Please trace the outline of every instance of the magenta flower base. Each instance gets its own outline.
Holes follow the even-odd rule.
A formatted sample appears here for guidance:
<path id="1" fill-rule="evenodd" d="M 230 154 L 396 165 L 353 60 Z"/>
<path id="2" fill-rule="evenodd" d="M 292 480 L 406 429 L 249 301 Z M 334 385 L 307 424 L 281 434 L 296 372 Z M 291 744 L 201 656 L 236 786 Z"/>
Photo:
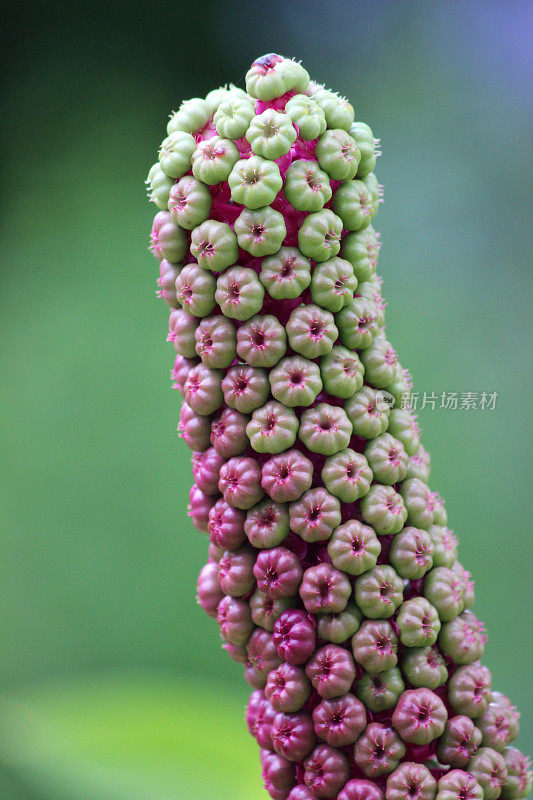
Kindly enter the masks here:
<path id="1" fill-rule="evenodd" d="M 404 402 L 412 384 L 385 332 L 385 304 L 376 270 L 381 242 L 372 224 L 383 195 L 374 173 L 379 144 L 345 99 L 315 83 L 299 63 L 271 53 L 256 60 L 246 76 L 246 92 L 231 85 L 183 103 L 170 119 L 157 162 L 148 173 L 149 196 L 158 208 L 151 234 L 151 249 L 159 261 L 159 294 L 170 308 L 168 339 L 176 351 L 171 380 L 183 397 L 178 431 L 193 452 L 189 514 L 195 527 L 208 538 L 208 560 L 198 578 L 198 601 L 218 623 L 225 651 L 242 666 L 252 690 L 245 720 L 258 743 L 265 787 L 273 800 L 511 800 L 526 797 L 530 789 L 529 762 L 512 744 L 519 734 L 518 713 L 509 700 L 492 688 L 490 671 L 480 663 L 486 639 L 483 626 L 471 610 L 475 598 L 471 576 L 461 565 L 442 499 L 429 487 L 430 459 L 421 442 L 416 419 Z"/>

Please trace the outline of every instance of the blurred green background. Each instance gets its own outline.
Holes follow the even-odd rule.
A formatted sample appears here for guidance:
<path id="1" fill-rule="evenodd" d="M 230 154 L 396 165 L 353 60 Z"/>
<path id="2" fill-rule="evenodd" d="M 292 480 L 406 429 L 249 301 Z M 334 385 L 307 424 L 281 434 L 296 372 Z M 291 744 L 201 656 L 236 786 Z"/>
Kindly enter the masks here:
<path id="1" fill-rule="evenodd" d="M 486 657 L 495 682 L 523 711 L 522 749 L 533 749 L 528 668 L 532 658 L 530 614 L 531 402 L 530 362 L 531 328 L 530 232 L 526 214 L 532 199 L 527 32 L 533 7 L 527 2 L 342 2 L 174 2 L 61 4 L 20 2 L 3 7 L 1 211 L 1 363 L 3 479 L 1 483 L 3 648 L 0 658 L 0 796 L 9 800 L 249 800 L 264 798 L 255 744 L 244 729 L 243 709 L 248 690 L 239 669 L 220 649 L 217 627 L 195 604 L 195 583 L 207 546 L 185 515 L 190 474 L 186 449 L 175 436 L 179 400 L 168 380 L 173 350 L 165 344 L 167 309 L 155 297 L 156 263 L 146 249 L 153 208 L 146 203 L 143 181 L 165 131 L 167 115 L 180 101 L 230 81 L 242 84 L 249 63 L 263 52 L 276 51 L 301 59 L 313 77 L 346 95 L 383 143 L 378 175 L 387 190 L 377 224 L 384 244 L 380 262 L 389 307 L 387 332 L 420 391 L 499 392 L 495 411 L 422 410 L 418 416 L 433 460 L 432 486 L 446 497 L 450 523 L 461 539 L 461 560 L 476 578 L 476 610 L 490 631 Z"/>

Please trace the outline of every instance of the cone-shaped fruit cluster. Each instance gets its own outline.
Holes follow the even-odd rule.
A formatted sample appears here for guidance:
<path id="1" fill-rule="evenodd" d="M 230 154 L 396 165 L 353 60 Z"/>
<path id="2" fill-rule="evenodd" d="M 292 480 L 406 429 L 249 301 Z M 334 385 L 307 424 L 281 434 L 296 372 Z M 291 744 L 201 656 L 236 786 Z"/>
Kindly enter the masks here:
<path id="1" fill-rule="evenodd" d="M 448 528 L 444 503 L 428 486 L 430 466 L 414 416 L 400 404 L 411 383 L 384 331 L 384 308 L 376 266 L 380 244 L 372 224 L 382 194 L 374 173 L 378 146 L 368 125 L 356 121 L 349 101 L 313 82 L 301 64 L 271 53 L 256 60 L 246 76 L 246 92 L 231 85 L 187 101 L 171 116 L 158 160 L 149 172 L 150 197 L 160 210 L 153 223 L 150 248 L 160 261 L 160 294 L 171 308 L 169 338 L 177 353 L 172 376 L 184 399 L 178 430 L 194 452 L 190 512 L 194 526 L 209 535 L 209 558 L 198 580 L 199 603 L 218 622 L 228 655 L 242 664 L 252 691 L 247 716 L 250 731 L 259 743 L 265 786 L 274 800 L 404 800 L 494 800 L 526 797 L 529 788 L 528 761 L 511 744 L 518 734 L 518 714 L 506 697 L 492 690 L 490 671 L 480 663 L 485 641 L 483 627 L 471 610 L 474 597 L 470 575 L 456 559 L 456 540 Z"/>

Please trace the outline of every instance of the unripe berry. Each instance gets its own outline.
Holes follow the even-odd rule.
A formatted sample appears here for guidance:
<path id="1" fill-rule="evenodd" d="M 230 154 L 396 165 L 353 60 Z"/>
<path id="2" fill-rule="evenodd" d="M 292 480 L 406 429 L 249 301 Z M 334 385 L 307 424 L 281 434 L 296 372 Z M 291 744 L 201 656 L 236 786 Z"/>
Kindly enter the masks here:
<path id="1" fill-rule="evenodd" d="M 470 758 L 481 744 L 481 734 L 472 721 L 468 716 L 457 715 L 447 721 L 444 731 L 437 744 L 436 753 L 440 762 L 455 768 L 462 768 L 466 766 Z"/>
<path id="2" fill-rule="evenodd" d="M 471 665 L 459 667 L 450 678 L 449 687 L 449 697 L 451 705 L 458 714 L 463 714 L 474 719 L 480 718 L 487 710 L 491 697 L 491 688 L 492 680 L 490 671 L 485 667 L 479 664 L 471 664 Z"/>
<path id="3" fill-rule="evenodd" d="M 152 202 L 161 210 L 166 210 L 168 206 L 170 191 L 174 184 L 174 180 L 165 174 L 158 162 L 151 167 L 145 182 L 148 189 L 148 199 Z"/>
<path id="4" fill-rule="evenodd" d="M 314 305 L 305 305 L 297 308 L 292 312 L 286 326 L 289 343 L 292 349 L 306 358 L 313 359 L 324 355 L 330 352 L 337 337 L 338 333 L 331 313 Z"/>
<path id="5" fill-rule="evenodd" d="M 358 630 L 362 620 L 362 614 L 358 607 L 353 603 L 348 603 L 345 609 L 340 612 L 328 614 L 319 614 L 317 621 L 317 633 L 320 638 L 335 644 L 342 644 L 347 642 L 355 633 Z"/>
<path id="6" fill-rule="evenodd" d="M 253 210 L 270 205 L 282 187 L 283 183 L 278 166 L 275 162 L 264 159 L 259 156 L 253 156 L 249 158 L 237 161 L 230 174 L 228 180 L 232 198 L 235 202 L 243 205 Z"/>
<path id="7" fill-rule="evenodd" d="M 425 687 L 433 690 L 445 683 L 448 678 L 448 672 L 445 661 L 442 656 L 435 647 L 427 647 L 408 649 L 404 651 L 401 662 L 402 671 L 411 685 L 415 687 Z"/>
<path id="8" fill-rule="evenodd" d="M 297 356 L 281 359 L 278 364 L 269 374 L 269 378 L 272 395 L 281 403 L 291 408 L 299 406 L 311 406 L 322 388 L 322 381 L 318 365 L 307 359 Z"/>
<path id="9" fill-rule="evenodd" d="M 383 484 L 390 485 L 398 483 L 405 478 L 408 460 L 408 457 L 400 441 L 396 439 L 388 433 L 385 433 L 370 442 L 366 447 L 364 453 L 374 476 L 375 480 Z"/>
<path id="10" fill-rule="evenodd" d="M 441 777 L 438 783 L 438 790 L 436 800 L 483 800 L 484 795 L 483 790 L 473 776 L 459 769 L 454 769 Z"/>
<path id="11" fill-rule="evenodd" d="M 167 130 L 169 135 L 176 131 L 184 131 L 190 133 L 196 133 L 203 129 L 210 117 L 210 111 L 209 106 L 204 99 L 198 98 L 193 98 L 182 102 L 177 112 L 173 113 L 167 126 Z"/>
<path id="12" fill-rule="evenodd" d="M 195 332 L 196 346 L 196 352 L 206 366 L 217 369 L 223 369 L 229 367 L 234 361 L 236 354 L 236 332 L 233 323 L 221 315 L 216 315 L 211 317 L 204 318 L 200 323 Z"/>
<path id="13" fill-rule="evenodd" d="M 305 664 L 315 648 L 316 639 L 314 626 L 310 620 L 309 615 L 299 609 L 289 609 L 282 613 L 274 625 L 273 638 L 280 658 L 294 666 Z"/>
<path id="14" fill-rule="evenodd" d="M 313 472 L 313 464 L 297 450 L 290 450 L 270 458 L 263 466 L 262 475 L 262 486 L 266 493 L 276 502 L 288 502 L 297 500 L 311 487 Z"/>
<path id="15" fill-rule="evenodd" d="M 325 403 L 321 403 L 315 407 L 304 411 L 300 419 L 300 425 L 298 433 L 298 437 L 310 451 L 328 456 L 333 455 L 346 448 L 350 440 L 352 430 L 352 426 L 343 409 Z"/>
<path id="16" fill-rule="evenodd" d="M 353 179 L 357 173 L 360 157 L 360 153 L 355 141 L 346 131 L 339 129 L 325 131 L 319 138 L 316 147 L 316 157 L 321 168 L 334 180 L 340 180 Z"/>
<path id="17" fill-rule="evenodd" d="M 374 778 L 392 773 L 396 768 L 405 754 L 405 746 L 393 728 L 379 723 L 371 723 L 357 741 L 354 748 L 354 756 L 356 765 L 361 769 L 366 776 Z"/>
<path id="18" fill-rule="evenodd" d="M 247 320 L 259 311 L 263 305 L 264 290 L 256 274 L 252 269 L 240 267 L 233 267 L 218 277 L 216 284 L 215 298 L 222 312 L 226 316 L 240 321 Z"/>
<path id="19" fill-rule="evenodd" d="M 244 136 L 255 113 L 253 106 L 249 99 L 244 99 L 236 95 L 230 95 L 227 99 L 223 100 L 218 106 L 214 114 L 213 122 L 219 136 L 231 139 L 238 139 Z"/>
<path id="20" fill-rule="evenodd" d="M 191 230 L 208 219 L 212 203 L 211 196 L 207 187 L 192 176 L 186 175 L 173 185 L 169 192 L 168 207 L 173 222 L 185 229 Z"/>
<path id="21" fill-rule="evenodd" d="M 366 526 L 355 520 L 350 520 L 335 529 L 328 544 L 328 553 L 335 567 L 350 575 L 362 575 L 376 566 L 377 559 L 381 551 L 381 545 L 372 528 Z"/>
<path id="22" fill-rule="evenodd" d="M 326 119 L 323 111 L 315 100 L 303 94 L 297 94 L 288 101 L 285 107 L 285 111 L 291 118 L 293 122 L 297 127 L 299 136 L 303 141 L 311 141 L 317 138 L 326 130 Z"/>
<path id="23" fill-rule="evenodd" d="M 435 644 L 441 625 L 436 609 L 426 600 L 420 597 L 415 597 L 403 603 L 396 619 L 399 630 L 400 641 L 407 647 L 426 647 Z"/>
<path id="24" fill-rule="evenodd" d="M 376 673 L 389 670 L 396 666 L 397 658 L 398 638 L 391 623 L 385 620 L 365 620 L 352 638 L 352 649 L 355 661 L 363 667 L 367 672 Z"/>
<path id="25" fill-rule="evenodd" d="M 404 691 L 399 699 L 392 717 L 393 724 L 404 741 L 419 745 L 427 744 L 440 736 L 443 732 L 448 715 L 445 706 L 437 695 L 429 689 L 421 688 Z"/>
<path id="26" fill-rule="evenodd" d="M 376 163 L 376 157 L 377 155 L 374 137 L 372 131 L 369 126 L 362 122 L 354 122 L 349 129 L 349 133 L 355 140 L 360 152 L 360 160 L 357 173 L 357 178 L 364 178 L 374 170 Z"/>
<path id="27" fill-rule="evenodd" d="M 182 130 L 176 129 L 165 139 L 161 145 L 159 152 L 159 161 L 161 168 L 165 174 L 171 178 L 175 179 L 179 178 L 189 170 L 191 158 L 196 148 L 196 142 L 191 134 Z"/>
<path id="28" fill-rule="evenodd" d="M 177 299 L 187 313 L 199 317 L 205 317 L 212 313 L 215 306 L 215 299 L 216 281 L 212 274 L 203 269 L 198 264 L 190 264 L 182 269 L 176 280 Z"/>
<path id="29" fill-rule="evenodd" d="M 310 267 L 310 261 L 302 255 L 297 248 L 289 247 L 281 247 L 275 254 L 262 259 L 259 278 L 271 297 L 278 300 L 298 298 L 309 285 L 311 280 Z"/>
<path id="30" fill-rule="evenodd" d="M 184 231 L 173 222 L 169 211 L 160 211 L 155 217 L 153 222 L 150 240 L 151 241 L 150 248 L 154 255 L 160 259 L 166 259 L 172 263 L 176 263 L 182 260 L 186 253 L 187 243 Z"/>
<path id="31" fill-rule="evenodd" d="M 271 500 L 267 499 L 258 504 L 248 511 L 244 525 L 245 532 L 252 546 L 261 549 L 265 549 L 277 546 L 289 535 L 289 516 L 286 506 L 275 503 Z"/>
<path id="32" fill-rule="evenodd" d="M 373 782 L 362 779 L 353 779 L 348 782 L 338 796 L 337 800 L 384 800 L 384 795 L 381 789 Z"/>
<path id="33" fill-rule="evenodd" d="M 355 599 L 358 606 L 366 617 L 372 619 L 382 619 L 391 617 L 402 603 L 403 597 L 403 582 L 392 567 L 385 565 L 381 565 L 373 568 L 358 578 L 355 585 Z"/>
<path id="34" fill-rule="evenodd" d="M 319 106 L 324 112 L 328 128 L 349 130 L 354 121 L 354 110 L 352 106 L 346 99 L 335 92 L 322 88 L 313 94 L 313 98 Z"/>
<path id="35" fill-rule="evenodd" d="M 335 321 L 339 331 L 340 340 L 344 346 L 351 350 L 363 350 L 371 345 L 378 331 L 377 308 L 374 302 L 363 297 L 355 297 L 345 305 L 341 311 L 336 314 Z"/>
<path id="36" fill-rule="evenodd" d="M 328 175 L 313 161 L 297 160 L 287 170 L 284 186 L 284 195 L 292 206 L 299 211 L 312 212 L 319 212 L 332 196 L 332 191 Z"/>
<path id="37" fill-rule="evenodd" d="M 279 362 L 286 350 L 286 337 L 285 330 L 273 315 L 256 315 L 239 328 L 237 335 L 237 351 L 240 358 L 252 366 L 264 368 L 270 368 Z"/>
<path id="38" fill-rule="evenodd" d="M 427 767 L 422 764 L 410 762 L 404 762 L 387 778 L 386 791 L 386 800 L 404 800 L 408 797 L 418 800 L 434 800 L 437 788 L 437 782 Z"/>
<path id="39" fill-rule="evenodd" d="M 433 562 L 432 553 L 432 541 L 429 534 L 424 530 L 411 527 L 406 527 L 393 539 L 389 557 L 391 563 L 401 577 L 411 580 L 421 579 L 431 567 Z"/>
<path id="40" fill-rule="evenodd" d="M 377 673 L 364 673 L 360 680 L 357 681 L 356 688 L 356 692 L 357 696 L 372 713 L 379 713 L 393 709 L 395 706 L 399 697 L 404 690 L 405 686 L 399 669 L 395 667 L 391 669 Z"/>
<path id="41" fill-rule="evenodd" d="M 372 527 L 378 535 L 386 535 L 399 533 L 407 518 L 407 514 L 402 497 L 391 487 L 373 484 L 368 492 L 361 502 L 361 511 L 364 521 Z"/>
<path id="42" fill-rule="evenodd" d="M 277 111 L 270 108 L 258 115 L 254 116 L 245 135 L 254 154 L 273 160 L 279 158 L 288 152 L 297 137 L 296 131 L 289 115 Z"/>
<path id="43" fill-rule="evenodd" d="M 238 246 L 235 234 L 228 224 L 209 219 L 193 229 L 191 236 L 190 250 L 192 255 L 196 258 L 200 266 L 204 269 L 209 269 L 218 273 L 236 262 L 238 255 Z"/>
<path id="44" fill-rule="evenodd" d="M 225 402 L 231 408 L 243 413 L 250 413 L 264 404 L 268 397 L 270 388 L 268 374 L 263 370 L 250 367 L 246 365 L 236 365 L 228 370 L 221 384 Z"/>
<path id="45" fill-rule="evenodd" d="M 347 577 L 341 572 L 328 563 L 322 563 L 307 569 L 304 573 L 300 589 L 300 595 L 306 610 L 310 613 L 339 613 L 345 609 L 351 593 L 351 586 Z"/>
<path id="46" fill-rule="evenodd" d="M 343 227 L 342 220 L 329 209 L 323 210 L 309 214 L 304 220 L 298 232 L 298 242 L 299 248 L 304 255 L 317 262 L 326 261 L 339 253 L 341 235 Z"/>
<path id="47" fill-rule="evenodd" d="M 325 390 L 330 394 L 342 399 L 351 398 L 363 385 L 364 368 L 356 354 L 341 346 L 335 345 L 331 351 L 320 359 L 320 371 Z"/>
<path id="48" fill-rule="evenodd" d="M 305 541 L 310 543 L 327 540 L 333 531 L 341 522 L 340 504 L 337 498 L 327 492 L 322 488 L 308 490 L 298 501 L 291 503 L 289 507 L 290 523 L 291 530 L 297 534 Z"/>
<path id="49" fill-rule="evenodd" d="M 239 150 L 231 140 L 214 136 L 210 138 L 199 142 L 191 158 L 193 175 L 198 180 L 208 185 L 214 185 L 228 179 L 233 167 L 239 158 Z"/>
<path id="50" fill-rule="evenodd" d="M 249 600 L 252 619 L 256 625 L 269 632 L 273 632 L 275 623 L 281 614 L 290 607 L 291 602 L 291 598 L 279 598 L 275 599 L 264 594 L 257 589 Z"/>
<path id="51" fill-rule="evenodd" d="M 475 753 L 469 761 L 467 767 L 468 772 L 476 779 L 483 791 L 483 796 L 484 800 L 497 800 L 500 796 L 507 777 L 507 769 L 505 760 L 501 754 L 488 747 L 482 747 Z"/>
<path id="52" fill-rule="evenodd" d="M 252 255 L 258 257 L 266 256 L 276 253 L 279 249 L 287 234 L 284 217 L 277 211 L 267 206 L 256 210 L 244 209 L 235 222 L 235 232 L 240 247 Z"/>
<path id="53" fill-rule="evenodd" d="M 328 491 L 345 503 L 352 503 L 368 494 L 372 477 L 372 472 L 364 456 L 348 448 L 326 458 L 321 474 L 321 477 Z"/>
<path id="54" fill-rule="evenodd" d="M 342 238 L 340 254 L 342 258 L 347 260 L 352 264 L 354 273 L 357 280 L 360 283 L 367 281 L 375 274 L 376 270 L 380 247 L 380 243 L 376 233 L 373 227 L 370 225 L 365 228 L 358 231 L 349 233 Z"/>

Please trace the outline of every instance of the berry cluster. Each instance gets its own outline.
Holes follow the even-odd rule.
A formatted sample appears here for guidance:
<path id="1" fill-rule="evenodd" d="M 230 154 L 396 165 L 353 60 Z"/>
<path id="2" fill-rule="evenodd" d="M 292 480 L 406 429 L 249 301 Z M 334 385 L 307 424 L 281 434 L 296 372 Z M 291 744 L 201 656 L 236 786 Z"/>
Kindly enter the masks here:
<path id="1" fill-rule="evenodd" d="M 428 487 L 430 464 L 413 414 L 397 406 L 411 383 L 384 331 L 384 307 L 376 265 L 381 243 L 372 225 L 382 194 L 373 171 L 379 151 L 370 127 L 354 120 L 354 109 L 345 99 L 315 83 L 299 63 L 271 53 L 254 62 L 246 77 L 246 92 L 231 85 L 183 103 L 171 117 L 158 159 L 148 175 L 150 198 L 160 210 L 152 224 L 151 249 L 160 262 L 159 292 L 171 309 L 168 337 L 177 352 L 172 377 L 183 398 L 178 431 L 194 452 L 190 512 L 194 526 L 209 536 L 209 558 L 198 579 L 198 601 L 217 622 L 228 654 L 243 665 L 252 691 L 247 714 L 248 728 L 259 744 L 265 785 L 274 800 L 405 800 L 487 800 L 525 798 L 529 789 L 528 761 L 511 743 L 518 735 L 518 714 L 506 697 L 492 690 L 490 672 L 480 662 L 485 642 L 484 628 L 471 610 L 474 599 L 471 577 L 459 562 L 442 499 Z"/>

